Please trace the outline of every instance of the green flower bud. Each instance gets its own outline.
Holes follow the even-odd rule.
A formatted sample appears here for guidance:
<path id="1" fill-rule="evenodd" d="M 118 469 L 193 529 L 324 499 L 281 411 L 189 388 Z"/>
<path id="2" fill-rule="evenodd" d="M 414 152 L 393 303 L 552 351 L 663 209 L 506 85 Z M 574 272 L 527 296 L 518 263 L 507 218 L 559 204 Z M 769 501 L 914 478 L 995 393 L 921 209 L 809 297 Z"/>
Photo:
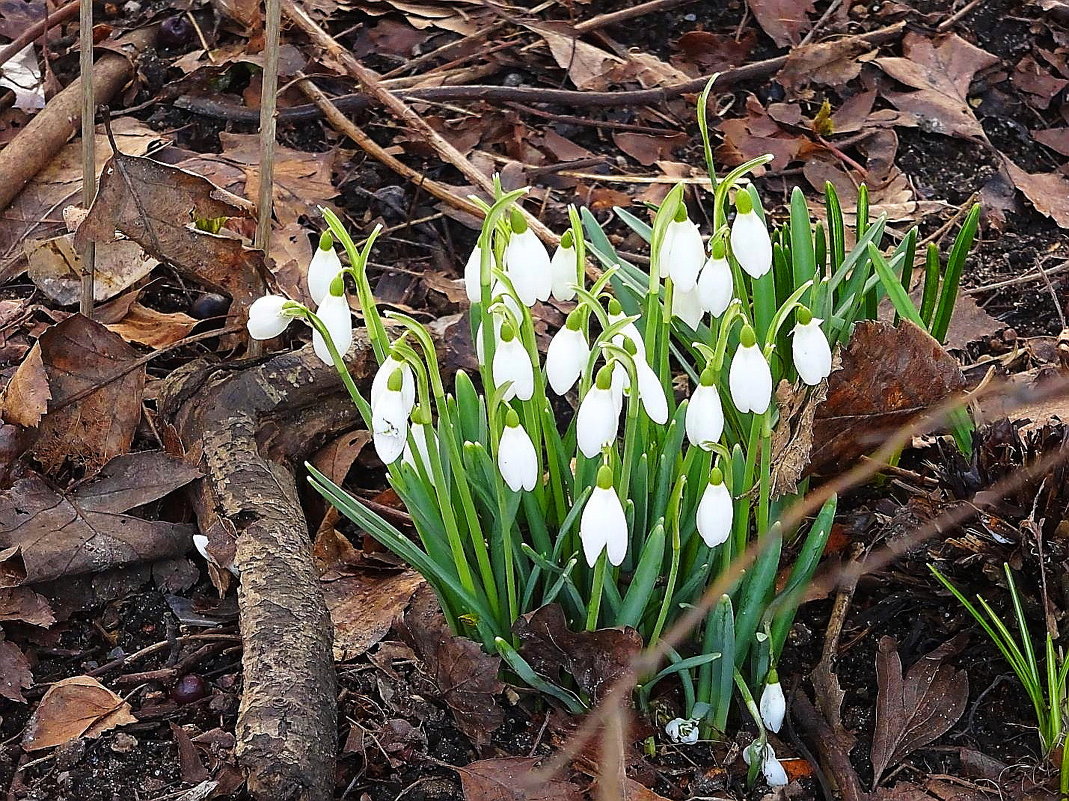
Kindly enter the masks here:
<path id="1" fill-rule="evenodd" d="M 333 237 L 329 231 L 323 231 L 319 240 L 319 249 L 326 251 L 332 249 L 333 245 Z"/>
<path id="2" fill-rule="evenodd" d="M 613 473 L 611 468 L 607 465 L 603 465 L 598 469 L 597 480 L 597 486 L 601 489 L 611 489 L 613 485 Z"/>
<path id="3" fill-rule="evenodd" d="M 756 336 L 754 330 L 750 325 L 746 324 L 742 329 L 740 336 L 740 342 L 743 347 L 754 347 L 756 344 Z"/>
<path id="4" fill-rule="evenodd" d="M 748 191 L 740 190 L 735 194 L 735 203 L 738 213 L 743 214 L 749 214 L 753 209 L 753 201 Z"/>
<path id="5" fill-rule="evenodd" d="M 528 227 L 528 224 L 525 218 L 518 208 L 512 208 L 510 216 L 511 227 L 514 234 L 521 234 L 527 231 Z"/>

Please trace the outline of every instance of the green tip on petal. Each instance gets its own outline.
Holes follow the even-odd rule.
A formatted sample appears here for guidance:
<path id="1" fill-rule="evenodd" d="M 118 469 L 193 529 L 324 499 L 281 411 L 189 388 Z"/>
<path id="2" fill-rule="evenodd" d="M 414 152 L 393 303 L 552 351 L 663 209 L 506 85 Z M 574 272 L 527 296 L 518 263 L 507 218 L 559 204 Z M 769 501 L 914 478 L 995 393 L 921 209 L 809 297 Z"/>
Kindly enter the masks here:
<path id="1" fill-rule="evenodd" d="M 572 331 L 578 331 L 582 330 L 583 320 L 583 313 L 578 309 L 574 309 L 568 316 L 566 320 L 566 327 Z"/>
<path id="2" fill-rule="evenodd" d="M 779 682 L 778 674 L 776 668 L 771 668 L 768 673 L 766 681 L 766 684 L 775 684 Z"/>
<path id="3" fill-rule="evenodd" d="M 724 479 L 722 470 L 718 467 L 713 467 L 710 473 L 709 483 L 717 486 L 723 484 Z"/>
<path id="4" fill-rule="evenodd" d="M 510 219 L 512 230 L 514 234 L 522 234 L 526 232 L 528 228 L 527 222 L 520 210 L 514 207 L 511 212 Z"/>
<path id="5" fill-rule="evenodd" d="M 332 281 L 329 288 L 330 294 L 336 297 L 342 297 L 345 293 L 345 272 L 339 272 Z"/>
<path id="6" fill-rule="evenodd" d="M 509 428 L 515 428 L 519 426 L 519 417 L 516 411 L 510 408 L 506 415 L 505 425 Z"/>
<path id="7" fill-rule="evenodd" d="M 711 254 L 714 259 L 721 260 L 726 258 L 727 250 L 726 244 L 722 238 L 718 238 L 714 240 L 711 251 Z"/>
<path id="8" fill-rule="evenodd" d="M 503 323 L 501 328 L 500 337 L 503 342 L 510 342 L 516 337 L 516 333 L 511 323 L 507 322 Z"/>
<path id="9" fill-rule="evenodd" d="M 607 364 L 598 371 L 595 382 L 597 388 L 601 390 L 606 390 L 610 389 L 612 382 L 613 367 L 611 364 Z"/>
<path id="10" fill-rule="evenodd" d="M 333 237 L 329 231 L 324 231 L 321 235 L 319 241 L 319 249 L 325 251 L 331 250 L 333 247 Z"/>
<path id="11" fill-rule="evenodd" d="M 614 316 L 619 315 L 623 313 L 622 306 L 616 298 L 611 298 L 608 304 L 608 314 Z"/>
<path id="12" fill-rule="evenodd" d="M 597 480 L 597 484 L 598 488 L 605 490 L 611 489 L 613 485 L 613 473 L 611 468 L 607 465 L 603 465 L 598 469 Z"/>
<path id="13" fill-rule="evenodd" d="M 700 377 L 700 384 L 707 387 L 716 385 L 716 373 L 711 365 L 708 365 L 703 371 Z"/>
<path id="14" fill-rule="evenodd" d="M 574 234 L 572 229 L 568 229 L 562 236 L 560 242 L 560 246 L 565 249 L 572 249 L 574 246 Z"/>
<path id="15" fill-rule="evenodd" d="M 629 337 L 625 337 L 623 341 L 623 348 L 629 355 L 633 356 L 637 355 L 637 347 L 633 340 Z"/>
<path id="16" fill-rule="evenodd" d="M 685 222 L 688 218 L 686 205 L 684 203 L 680 203 L 675 213 L 674 221 L 680 223 Z"/>
<path id="17" fill-rule="evenodd" d="M 736 210 L 741 214 L 749 214 L 753 209 L 753 201 L 748 191 L 741 190 L 736 193 L 735 200 Z"/>
<path id="18" fill-rule="evenodd" d="M 397 368 L 390 375 L 387 382 L 387 389 L 392 392 L 400 392 L 403 384 L 403 374 L 401 368 Z"/>
<path id="19" fill-rule="evenodd" d="M 798 323 L 803 326 L 810 324 L 813 318 L 812 312 L 806 306 L 798 306 L 796 313 L 796 318 Z"/>
<path id="20" fill-rule="evenodd" d="M 744 347 L 754 347 L 756 344 L 756 336 L 752 327 L 747 324 L 742 329 L 740 336 L 740 344 Z"/>
<path id="21" fill-rule="evenodd" d="M 419 425 L 431 425 L 431 417 L 430 412 L 421 405 L 417 405 L 413 410 L 411 417 L 412 423 Z"/>

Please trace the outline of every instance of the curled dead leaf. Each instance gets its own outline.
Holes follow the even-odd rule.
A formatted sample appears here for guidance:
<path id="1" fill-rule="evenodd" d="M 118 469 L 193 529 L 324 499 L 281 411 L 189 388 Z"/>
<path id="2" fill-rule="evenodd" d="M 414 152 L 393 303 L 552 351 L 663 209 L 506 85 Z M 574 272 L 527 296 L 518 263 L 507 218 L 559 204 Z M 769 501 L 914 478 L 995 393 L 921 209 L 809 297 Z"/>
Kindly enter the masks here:
<path id="1" fill-rule="evenodd" d="M 115 727 L 137 722 L 130 705 L 119 696 L 90 676 L 76 676 L 54 683 L 41 699 L 24 732 L 22 745 L 27 752 L 58 746 L 77 738 L 94 738 Z"/>

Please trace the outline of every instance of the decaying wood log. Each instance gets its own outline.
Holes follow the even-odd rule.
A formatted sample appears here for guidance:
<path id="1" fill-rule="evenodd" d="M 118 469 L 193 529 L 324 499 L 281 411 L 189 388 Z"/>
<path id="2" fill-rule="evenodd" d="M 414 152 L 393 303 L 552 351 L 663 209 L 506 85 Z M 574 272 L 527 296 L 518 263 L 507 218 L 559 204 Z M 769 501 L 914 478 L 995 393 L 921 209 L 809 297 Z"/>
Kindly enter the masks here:
<path id="1" fill-rule="evenodd" d="M 295 477 L 315 446 L 358 423 L 356 412 L 332 368 L 325 367 L 308 348 L 274 356 L 259 364 L 215 365 L 192 363 L 169 378 L 161 397 L 161 408 L 187 457 L 206 472 L 192 495 L 201 532 L 236 537 L 234 564 L 240 572 L 239 609 L 243 646 L 243 692 L 236 729 L 238 759 L 246 772 L 250 794 L 263 801 L 326 801 L 332 797 L 336 748 L 336 682 L 332 658 L 332 628 L 311 557 L 307 523 L 299 504 Z M 367 344 L 358 342 L 349 357 L 353 375 L 357 380 L 371 376 L 374 360 Z"/>

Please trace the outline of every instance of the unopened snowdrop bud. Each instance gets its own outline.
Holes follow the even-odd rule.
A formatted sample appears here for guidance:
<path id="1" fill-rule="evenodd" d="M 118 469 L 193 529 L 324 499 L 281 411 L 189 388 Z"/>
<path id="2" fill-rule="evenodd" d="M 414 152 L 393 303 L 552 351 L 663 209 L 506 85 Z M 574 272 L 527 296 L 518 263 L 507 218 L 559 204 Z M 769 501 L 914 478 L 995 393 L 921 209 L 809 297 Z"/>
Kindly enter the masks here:
<path id="1" fill-rule="evenodd" d="M 668 419 L 668 401 L 663 387 L 657 375 L 653 370 L 644 360 L 636 359 L 636 374 L 639 396 L 645 411 L 650 420 L 659 425 L 665 424 Z"/>
<path id="2" fill-rule="evenodd" d="M 316 304 L 321 304 L 329 293 L 331 284 L 342 268 L 340 260 L 333 247 L 333 240 L 329 232 L 324 232 L 320 238 L 319 244 L 308 267 L 307 282 L 310 296 Z"/>
<path id="3" fill-rule="evenodd" d="M 827 338 L 820 326 L 822 320 L 813 317 L 811 312 L 805 307 L 799 307 L 796 313 L 796 324 L 792 332 L 793 336 L 792 350 L 795 367 L 802 381 L 810 386 L 817 385 L 831 373 L 832 355 Z"/>
<path id="4" fill-rule="evenodd" d="M 515 410 L 509 409 L 498 447 L 498 466 L 503 479 L 512 491 L 533 490 L 538 477 L 538 458 L 533 444 L 525 429 L 520 424 L 519 418 Z"/>
<path id="5" fill-rule="evenodd" d="M 373 441 L 376 452 L 383 463 L 389 465 L 402 456 L 407 441 L 409 412 L 405 405 L 402 393 L 403 381 L 402 369 L 398 368 L 388 377 L 386 389 L 372 411 L 372 427 Z"/>
<path id="6" fill-rule="evenodd" d="M 724 482 L 722 470 L 715 466 L 710 473 L 710 479 L 699 502 L 696 514 L 697 529 L 707 547 L 714 548 L 726 542 L 731 532 L 733 517 L 733 504 L 731 495 Z"/>
<path id="7" fill-rule="evenodd" d="M 730 240 L 732 253 L 743 269 L 753 278 L 759 278 L 770 270 L 772 262 L 772 247 L 770 237 L 763 221 L 753 208 L 752 198 L 747 191 L 738 191 L 735 200 L 737 213 L 731 227 Z"/>
<path id="8" fill-rule="evenodd" d="M 747 324 L 742 330 L 740 337 L 740 344 L 733 358 L 729 373 L 729 387 L 733 403 L 740 412 L 764 413 L 770 404 L 772 389 L 772 379 L 769 366 L 761 350 L 757 345 L 755 333 Z"/>
<path id="9" fill-rule="evenodd" d="M 471 303 L 476 303 L 481 301 L 481 249 L 477 243 L 467 260 L 464 270 L 464 282 L 466 294 Z"/>
<path id="10" fill-rule="evenodd" d="M 644 360 L 645 356 L 645 347 L 641 334 L 633 322 L 629 322 L 621 329 L 619 334 L 613 337 L 613 344 L 619 347 L 624 347 L 624 341 L 628 339 L 634 343 L 637 352 Z M 626 317 L 618 300 L 614 298 L 609 301 L 608 308 L 608 317 L 610 324 L 615 324 Z"/>
<path id="11" fill-rule="evenodd" d="M 330 290 L 317 309 L 316 314 L 325 327 L 338 354 L 344 356 L 351 346 L 353 335 L 352 317 L 344 289 L 344 275 L 339 273 L 331 283 Z M 317 330 L 313 330 L 313 348 L 317 356 L 326 364 L 332 365 L 333 361 L 326 342 Z"/>
<path id="12" fill-rule="evenodd" d="M 431 471 L 430 447 L 438 448 L 429 412 L 420 407 L 416 407 L 411 414 L 411 438 L 406 442 L 402 456 L 402 460 L 417 470 L 417 456 L 426 471 Z M 411 448 L 414 443 L 415 449 Z"/>
<path id="13" fill-rule="evenodd" d="M 494 353 L 492 365 L 492 376 L 496 386 L 501 386 L 510 381 L 512 382 L 503 399 L 507 402 L 514 397 L 527 402 L 533 396 L 534 388 L 533 370 L 531 360 L 511 323 L 502 323 L 499 342 Z"/>
<path id="14" fill-rule="evenodd" d="M 615 405 L 612 393 L 612 365 L 606 365 L 599 370 L 594 383 L 582 400 L 577 413 L 576 426 L 577 443 L 581 453 L 588 458 L 593 458 L 599 455 L 603 447 L 613 444 L 617 436 L 619 421 L 619 411 Z"/>
<path id="15" fill-rule="evenodd" d="M 751 764 L 752 760 L 756 758 L 760 760 L 762 773 L 767 784 L 771 787 L 779 787 L 788 785 L 788 778 L 785 770 L 777 758 L 771 744 L 766 743 L 762 752 L 760 741 L 756 740 L 743 751 L 743 758 L 747 765 Z"/>
<path id="16" fill-rule="evenodd" d="M 411 412 L 415 404 L 416 396 L 415 380 L 411 366 L 405 361 L 392 353 L 390 353 L 378 369 L 373 380 L 370 395 L 370 403 L 373 409 L 387 390 L 388 381 L 395 371 L 400 370 L 402 375 L 402 381 L 401 392 L 406 414 Z"/>
<path id="17" fill-rule="evenodd" d="M 619 566 L 623 561 L 626 554 L 628 539 L 626 519 L 622 505 L 613 486 L 613 475 L 610 467 L 604 465 L 599 468 L 596 485 L 593 490 L 582 513 L 579 532 L 588 566 L 593 567 L 603 550 L 606 551 L 609 563 L 614 566 Z"/>
<path id="18" fill-rule="evenodd" d="M 549 253 L 545 247 L 528 225 L 522 214 L 515 209 L 512 214 L 512 233 L 505 251 L 505 260 L 506 270 L 521 301 L 529 307 L 539 300 L 548 300 L 552 287 L 552 277 Z"/>
<path id="19" fill-rule="evenodd" d="M 582 317 L 580 312 L 574 310 L 568 317 L 565 325 L 555 334 L 550 343 L 547 352 L 545 367 L 550 386 L 557 395 L 563 395 L 569 391 L 580 377 L 591 353 L 582 328 Z"/>
<path id="20" fill-rule="evenodd" d="M 700 270 L 705 260 L 705 247 L 698 227 L 688 218 L 685 206 L 680 205 L 674 219 L 667 225 L 658 254 L 660 266 L 673 281 L 677 291 L 689 292 L 695 289 Z"/>
<path id="21" fill-rule="evenodd" d="M 733 277 L 726 256 L 726 247 L 722 240 L 717 239 L 713 246 L 711 256 L 702 269 L 697 285 L 699 300 L 704 311 L 718 318 L 725 312 L 733 297 Z"/>
<path id="22" fill-rule="evenodd" d="M 672 316 L 680 319 L 690 328 L 694 330 L 700 325 L 704 312 L 700 299 L 698 290 L 696 286 L 687 291 L 681 290 L 677 285 L 673 291 L 672 302 Z"/>
<path id="23" fill-rule="evenodd" d="M 696 743 L 699 735 L 699 725 L 697 720 L 691 719 L 676 718 L 668 722 L 665 727 L 665 731 L 669 738 L 673 743 L 689 745 Z"/>
<path id="24" fill-rule="evenodd" d="M 551 260 L 551 291 L 554 298 L 559 301 L 571 301 L 576 295 L 576 286 L 579 280 L 578 272 L 577 251 L 575 247 L 573 230 L 569 229 L 561 238 L 560 242 Z"/>
<path id="25" fill-rule="evenodd" d="M 685 419 L 685 429 L 688 440 L 692 445 L 707 450 L 711 450 L 711 446 L 719 441 L 724 429 L 724 416 L 714 371 L 708 366 L 701 375 L 699 384 L 693 393 L 688 403 Z"/>
<path id="26" fill-rule="evenodd" d="M 772 732 L 779 732 L 782 726 L 785 717 L 786 705 L 785 697 L 776 670 L 772 669 L 769 673 L 768 679 L 761 696 L 759 706 L 760 714 L 765 727 Z"/>
<path id="27" fill-rule="evenodd" d="M 259 298 L 250 305 L 247 329 L 251 338 L 255 340 L 267 340 L 281 335 L 293 319 L 293 315 L 287 312 L 287 305 L 292 303 L 292 308 L 296 310 L 298 306 L 288 299 L 282 296 L 268 294 Z"/>

